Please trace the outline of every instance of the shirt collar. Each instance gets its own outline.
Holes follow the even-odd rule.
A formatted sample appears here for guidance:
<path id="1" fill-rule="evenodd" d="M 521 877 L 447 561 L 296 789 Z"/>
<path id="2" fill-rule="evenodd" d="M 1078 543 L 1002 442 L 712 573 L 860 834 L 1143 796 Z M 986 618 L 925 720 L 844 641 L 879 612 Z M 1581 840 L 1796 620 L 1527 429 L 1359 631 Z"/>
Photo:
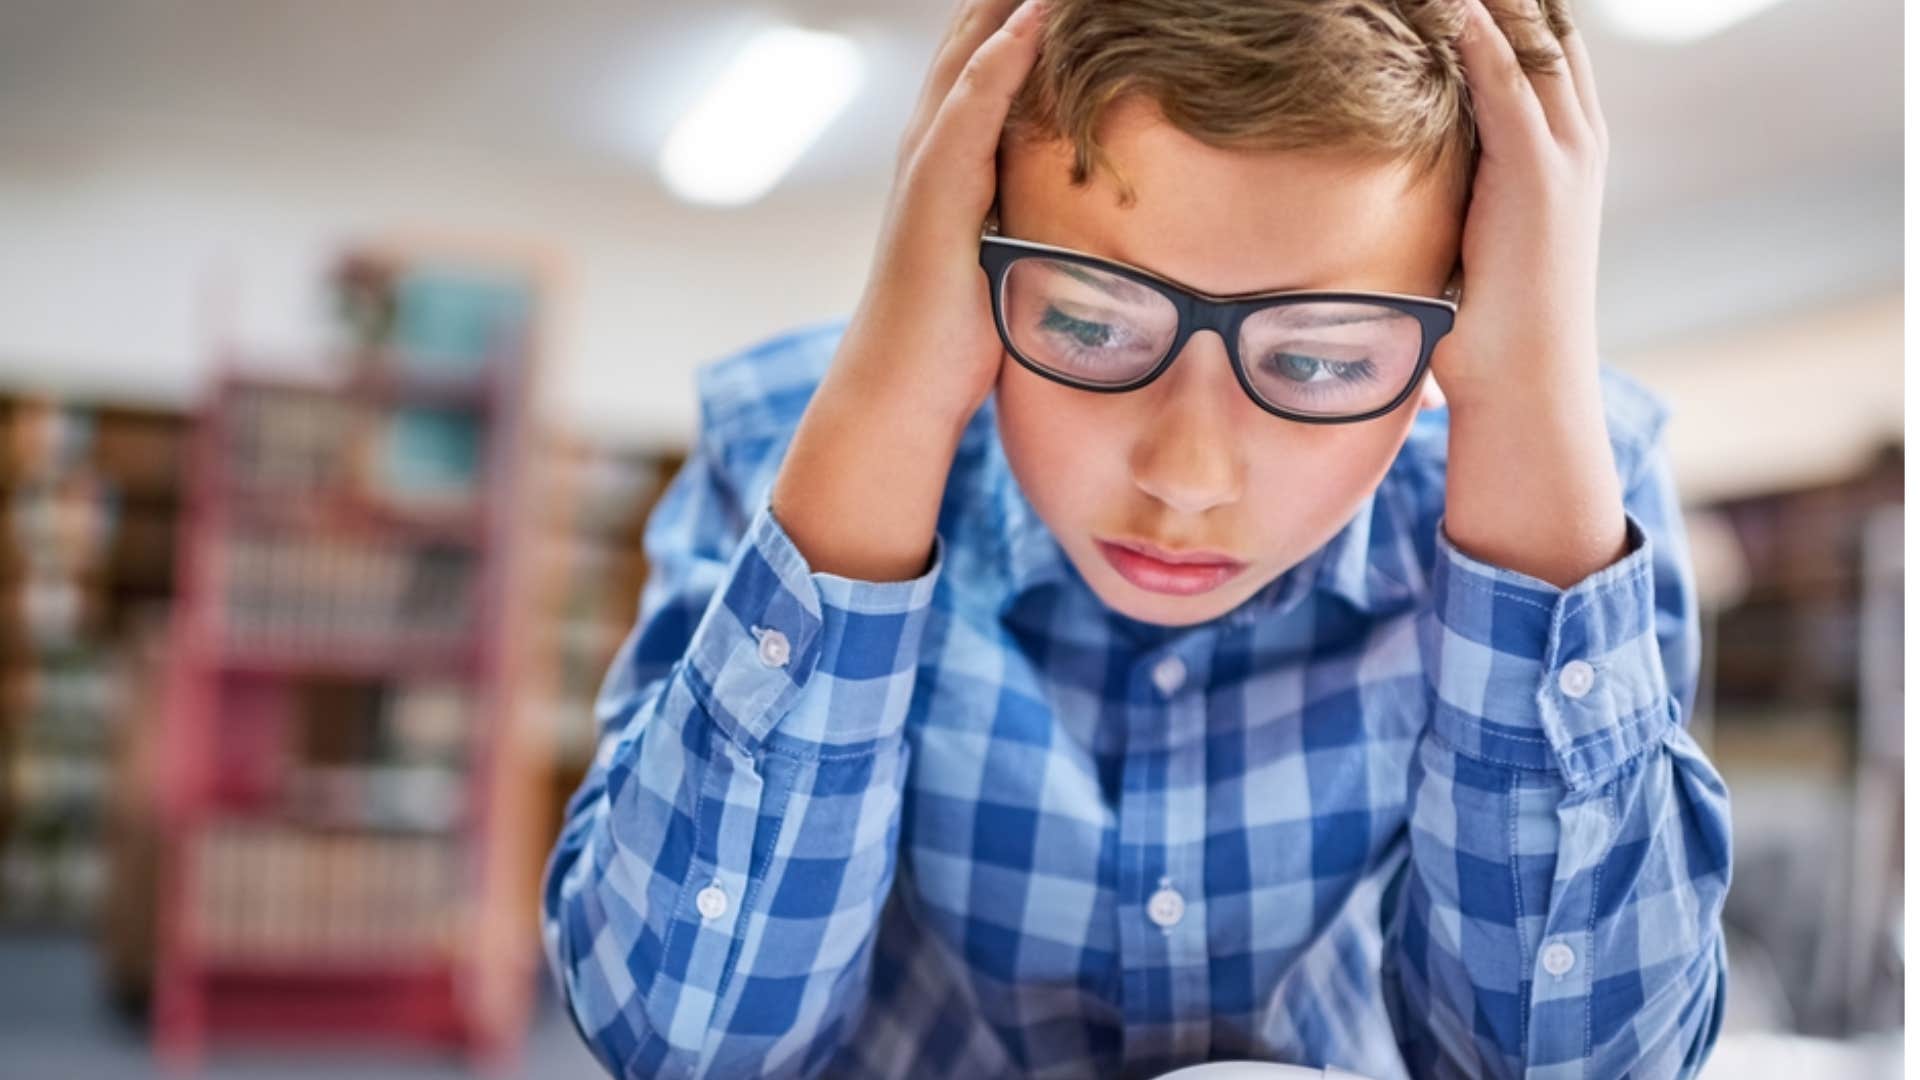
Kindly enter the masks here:
<path id="1" fill-rule="evenodd" d="M 1365 497 L 1350 520 L 1321 546 L 1221 618 L 1236 626 L 1287 613 L 1311 591 L 1340 598 L 1362 613 L 1378 613 L 1412 596 L 1415 590 L 1408 583 L 1414 564 L 1410 536 L 1395 499 L 1383 493 L 1395 481 L 1397 470 L 1390 470 L 1386 479 Z M 1060 585 L 1086 586 L 1058 542 L 1019 487 L 1007 461 L 992 414 L 993 397 L 982 410 L 984 431 L 978 434 L 995 526 L 1001 540 L 1001 563 L 1007 575 L 999 612 L 1004 614 L 1034 590 Z"/>

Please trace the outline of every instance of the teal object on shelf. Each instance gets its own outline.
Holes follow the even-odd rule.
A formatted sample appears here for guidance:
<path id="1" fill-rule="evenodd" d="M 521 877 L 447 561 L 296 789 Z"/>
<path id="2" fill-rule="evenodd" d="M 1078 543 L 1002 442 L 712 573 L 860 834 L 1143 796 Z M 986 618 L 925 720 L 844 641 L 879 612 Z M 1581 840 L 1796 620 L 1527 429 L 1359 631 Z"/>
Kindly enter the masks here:
<path id="1" fill-rule="evenodd" d="M 470 496 L 476 489 L 480 468 L 480 429 L 476 417 L 465 411 L 420 407 L 408 407 L 397 410 L 391 418 L 386 447 L 383 483 L 390 495 L 404 499 Z"/>
<path id="2" fill-rule="evenodd" d="M 397 310 L 392 343 L 401 351 L 403 368 L 409 372 L 440 376 L 480 374 L 498 350 L 509 347 L 526 322 L 532 301 L 527 283 L 517 276 L 462 267 L 427 265 L 408 271 L 396 285 Z"/>

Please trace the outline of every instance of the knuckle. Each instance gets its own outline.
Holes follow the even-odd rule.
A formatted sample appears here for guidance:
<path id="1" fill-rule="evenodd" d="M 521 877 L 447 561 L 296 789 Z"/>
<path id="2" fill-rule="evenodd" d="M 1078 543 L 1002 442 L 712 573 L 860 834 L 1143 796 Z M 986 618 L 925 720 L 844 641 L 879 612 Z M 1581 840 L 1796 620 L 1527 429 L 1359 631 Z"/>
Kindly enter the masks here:
<path id="1" fill-rule="evenodd" d="M 971 0 L 963 4 L 960 15 L 955 24 L 956 40 L 965 43 L 977 43 L 991 31 L 989 5 L 982 0 Z"/>
<path id="2" fill-rule="evenodd" d="M 1596 141 L 1592 133 L 1583 124 L 1569 124 L 1565 134 L 1557 140 L 1566 155 L 1576 162 L 1583 162 L 1594 156 L 1597 151 Z"/>
<path id="3" fill-rule="evenodd" d="M 989 69 L 987 61 L 978 53 L 963 66 L 955 83 L 955 94 L 966 97 L 973 97 L 979 95 L 989 83 Z"/>

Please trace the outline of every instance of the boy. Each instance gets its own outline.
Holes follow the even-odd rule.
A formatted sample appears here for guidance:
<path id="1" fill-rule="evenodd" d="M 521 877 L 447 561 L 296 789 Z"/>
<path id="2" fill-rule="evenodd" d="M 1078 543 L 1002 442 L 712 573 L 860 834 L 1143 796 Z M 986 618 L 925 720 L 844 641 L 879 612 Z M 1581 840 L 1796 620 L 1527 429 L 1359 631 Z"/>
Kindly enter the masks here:
<path id="1" fill-rule="evenodd" d="M 1050 8 L 965 0 L 936 57 L 906 137 L 871 280 L 852 319 L 793 333 L 701 371 L 702 435 L 648 527 L 653 577 L 601 693 L 601 753 L 572 802 L 544 884 L 546 949 L 578 1026 L 601 1063 L 620 1076 L 1152 1076 L 1189 1063 L 1235 1057 L 1338 1067 L 1369 1076 L 1674 1076 L 1696 1072 L 1719 1031 L 1726 974 L 1719 915 L 1730 872 L 1726 789 L 1686 732 L 1699 660 L 1694 590 L 1655 397 L 1598 360 L 1592 310 L 1605 139 L 1585 52 L 1560 3 L 1495 22 L 1481 0 L 1052 0 Z"/>

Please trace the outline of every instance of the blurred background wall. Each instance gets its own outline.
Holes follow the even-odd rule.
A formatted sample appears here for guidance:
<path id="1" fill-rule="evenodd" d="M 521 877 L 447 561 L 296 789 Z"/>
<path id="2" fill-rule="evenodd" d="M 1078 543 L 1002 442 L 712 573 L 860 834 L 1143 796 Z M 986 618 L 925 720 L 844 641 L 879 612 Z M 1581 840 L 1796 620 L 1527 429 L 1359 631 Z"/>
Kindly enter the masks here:
<path id="1" fill-rule="evenodd" d="M 592 745 L 587 700 L 639 595 L 644 515 L 694 434 L 693 369 L 779 331 L 849 313 L 864 282 L 895 146 L 950 5 L 839 0 L 757 4 L 150 0 L 0 0 L 0 702 L 0 1040 L 29 1075 L 140 1075 L 164 1058 L 232 1075 L 457 1075 L 488 1060 L 538 1076 L 593 1075 L 528 952 L 537 861 Z M 1678 40 L 1630 16 L 1689 7 L 1577 0 L 1613 138 L 1600 295 L 1604 353 L 1675 406 L 1669 437 L 1702 589 L 1706 668 L 1694 724 L 1735 791 L 1737 878 L 1727 915 L 1736 985 L 1717 1071 L 1862 1073 L 1897 1066 L 1903 966 L 1899 840 L 1903 810 L 1902 17 L 1893 0 L 1781 0 L 1711 33 Z M 663 182 L 657 159 L 673 127 L 753 34 L 782 23 L 846 35 L 864 64 L 855 93 L 763 197 L 735 206 L 690 202 Z M 413 627 L 342 615 L 316 596 L 376 594 L 378 581 L 426 590 L 428 612 L 487 610 L 499 618 L 441 652 L 379 652 Z M 394 884 L 392 865 L 434 851 L 458 887 Z M 246 881 L 296 879 L 322 865 L 364 884 L 262 894 Z M 349 912 L 333 939 L 275 938 L 322 909 Z M 263 650 L 238 611 L 305 633 Z M 411 966 L 367 964 L 368 942 L 408 943 Z M 398 1006 L 370 1019 L 328 1007 L 376 992 Z M 464 953 L 446 927 L 479 927 L 498 948 Z M 477 1005 L 448 989 L 455 977 L 488 986 Z"/>

